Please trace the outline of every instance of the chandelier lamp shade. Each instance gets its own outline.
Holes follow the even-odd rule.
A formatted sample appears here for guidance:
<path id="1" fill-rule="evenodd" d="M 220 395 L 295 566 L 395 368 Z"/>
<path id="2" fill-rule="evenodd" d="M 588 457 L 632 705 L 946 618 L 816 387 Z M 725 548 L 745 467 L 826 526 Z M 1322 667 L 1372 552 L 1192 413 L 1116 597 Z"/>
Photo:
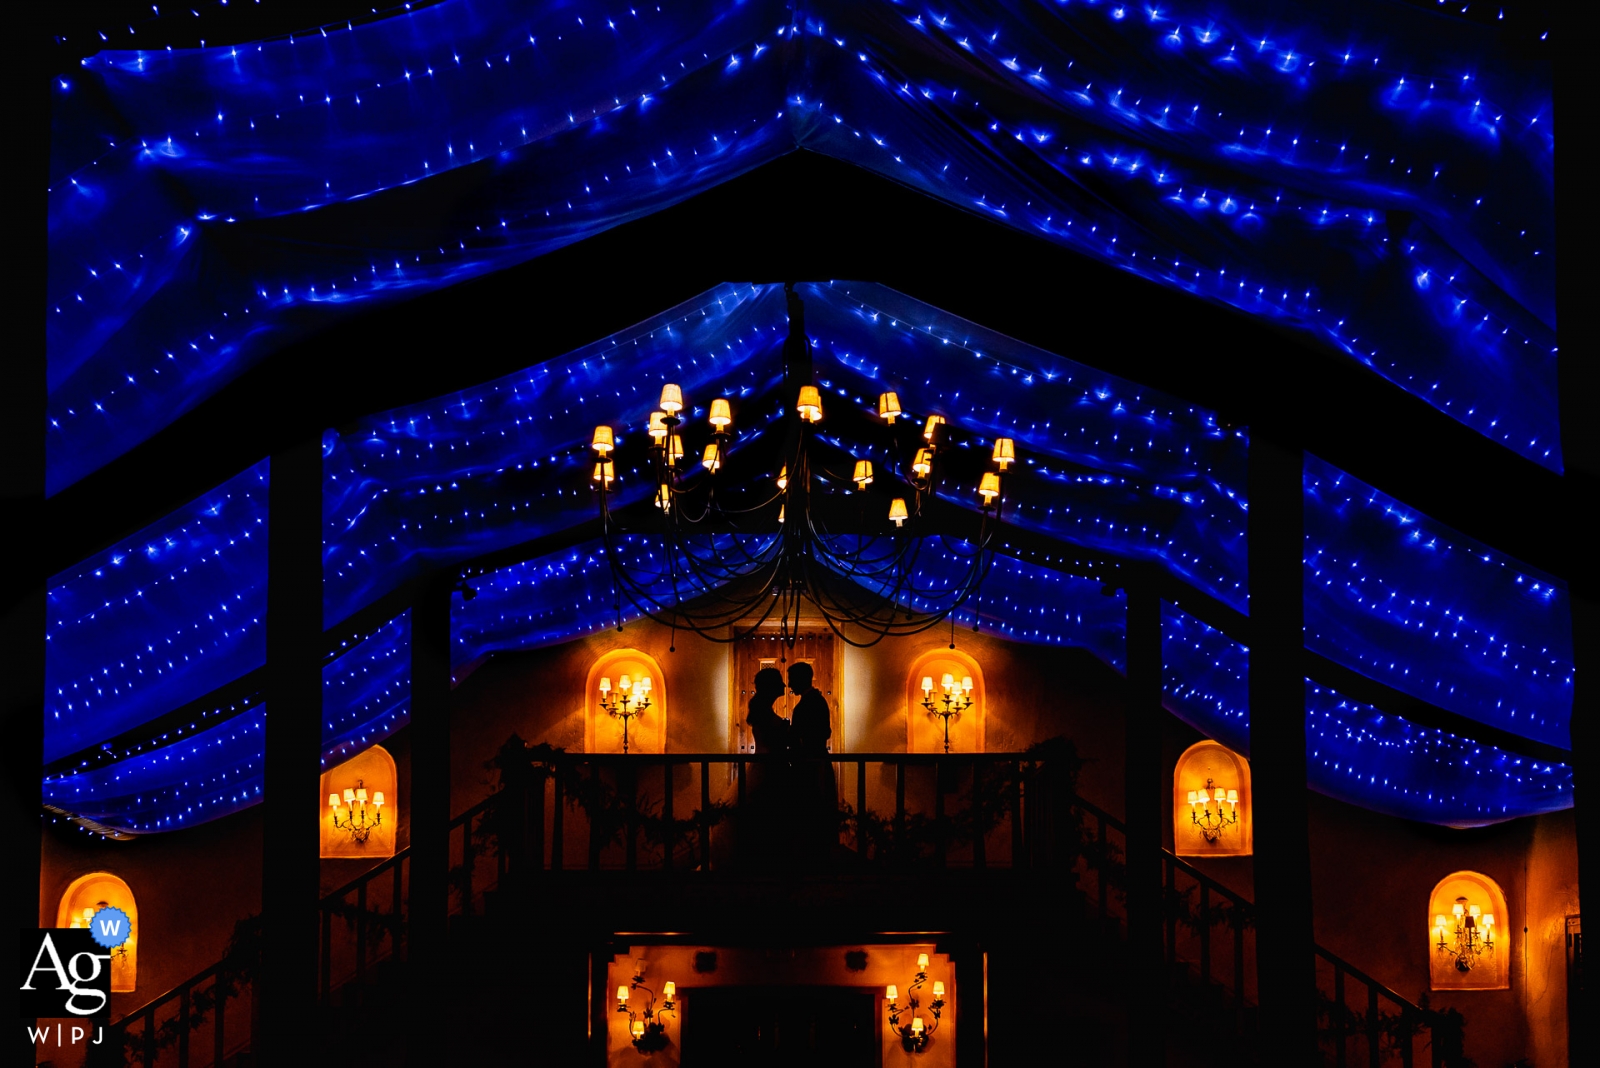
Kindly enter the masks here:
<path id="1" fill-rule="evenodd" d="M 774 412 L 746 411 L 744 425 L 767 423 L 760 432 L 735 430 L 735 398 L 719 395 L 697 409 L 679 383 L 664 382 L 641 441 L 629 449 L 624 432 L 611 425 L 596 426 L 592 439 L 605 556 L 613 579 L 613 608 L 621 630 L 624 601 L 652 620 L 720 642 L 739 641 L 776 618 L 780 639 L 792 646 L 805 603 L 846 643 L 860 647 L 930 629 L 976 598 L 994 559 L 991 549 L 1004 499 L 1001 473 L 1017 458 L 1013 439 L 1000 438 L 985 450 L 991 468 L 978 475 L 975 529 L 951 531 L 967 513 L 952 509 L 937 530 L 929 513 L 936 496 L 951 497 L 952 482 L 972 477 L 951 454 L 953 446 L 970 456 L 971 440 L 949 440 L 954 430 L 939 413 L 921 415 L 921 433 L 903 432 L 898 420 L 907 415 L 895 390 L 879 394 L 875 412 L 838 411 L 826 418 L 804 322 L 804 304 L 792 286 L 786 286 L 789 316 L 780 407 Z M 612 464 L 619 461 L 655 481 L 651 508 L 612 508 Z M 953 582 L 919 578 L 918 557 L 933 540 L 959 565 Z M 618 551 L 623 539 L 648 545 L 647 553 Z M 828 432 L 826 419 L 842 419 L 850 434 Z M 853 452 L 843 441 L 866 438 Z M 700 463 L 684 464 L 691 447 Z M 956 695 L 956 704 L 965 708 L 971 698 Z M 704 410 L 704 424 L 689 418 Z"/>
<path id="2" fill-rule="evenodd" d="M 382 820 L 382 807 L 385 803 L 384 791 L 373 791 L 370 796 L 361 779 L 354 788 L 345 788 L 344 793 L 330 792 L 328 800 L 334 827 L 347 833 L 353 842 L 364 845 L 374 829 L 380 825 Z"/>

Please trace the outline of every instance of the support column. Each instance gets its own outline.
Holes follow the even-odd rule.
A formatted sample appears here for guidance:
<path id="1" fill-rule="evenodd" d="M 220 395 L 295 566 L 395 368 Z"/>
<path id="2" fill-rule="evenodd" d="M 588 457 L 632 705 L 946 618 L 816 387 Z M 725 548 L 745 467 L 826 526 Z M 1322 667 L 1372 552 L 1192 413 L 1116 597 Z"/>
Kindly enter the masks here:
<path id="1" fill-rule="evenodd" d="M 321 448 L 316 437 L 307 437 L 273 453 L 270 466 L 264 815 L 262 884 L 263 954 L 260 984 L 260 1022 L 256 1035 L 262 1063 L 270 1068 L 295 1063 L 317 1040 L 316 986 L 318 974 L 319 824 L 312 814 L 318 810 L 321 749 L 322 562 L 321 557 Z"/>
<path id="2" fill-rule="evenodd" d="M 1128 935 L 1128 1063 L 1153 1066 L 1164 1064 L 1167 1015 L 1167 987 L 1163 937 L 1162 842 L 1163 781 L 1161 747 L 1163 720 L 1160 598 L 1151 588 L 1140 584 L 1126 588 L 1126 660 L 1127 682 L 1125 762 L 1126 900 Z"/>
<path id="3" fill-rule="evenodd" d="M 1270 441 L 1258 431 L 1250 442 L 1248 485 L 1248 553 L 1250 632 L 1249 682 L 1250 754 L 1254 808 L 1254 863 L 1261 1056 L 1264 1064 L 1297 1065 L 1317 1064 L 1314 937 L 1310 858 L 1303 655 L 1303 451 Z"/>
<path id="4" fill-rule="evenodd" d="M 447 1063 L 448 1006 L 450 1002 L 448 942 L 451 794 L 450 771 L 450 620 L 451 588 L 447 575 L 426 579 L 411 610 L 411 849 L 408 915 L 408 965 L 411 987 L 409 1064 L 432 1066 Z"/>
<path id="5" fill-rule="evenodd" d="M 1600 887 L 1600 766 L 1597 737 L 1584 729 L 1600 722 L 1600 562 L 1595 555 L 1594 512 L 1600 497 L 1600 426 L 1594 416 L 1600 405 L 1600 366 L 1595 365 L 1595 308 L 1588 274 L 1581 261 L 1594 235 L 1595 205 L 1589 199 L 1589 176 L 1572 153 L 1562 153 L 1555 161 L 1555 200 L 1558 220 L 1555 294 L 1562 346 L 1557 356 L 1558 398 L 1562 420 L 1562 481 L 1566 499 L 1566 583 L 1573 608 L 1573 716 L 1570 727 L 1573 758 L 1573 805 L 1578 823 L 1578 889 Z M 1555 108 L 1562 121 L 1575 127 L 1596 110 L 1590 98 L 1590 61 L 1578 40 L 1567 40 L 1555 60 Z M 1572 1002 L 1570 1063 L 1583 1063 L 1600 1045 L 1600 1000 L 1591 977 L 1586 991 Z M 1582 8 L 1573 8 L 1561 19 L 1567 34 L 1578 34 Z M 1590 920 L 1600 918 L 1599 906 Z"/>
<path id="6" fill-rule="evenodd" d="M 1590 179 L 1576 153 L 1560 153 L 1555 159 L 1557 272 L 1556 291 L 1559 326 L 1558 395 L 1564 470 L 1566 574 L 1570 595 L 1575 670 L 1570 739 L 1575 787 L 1575 808 L 1580 888 L 1600 888 L 1600 764 L 1595 726 L 1600 720 L 1600 561 L 1596 557 L 1593 514 L 1600 499 L 1600 430 L 1595 413 L 1600 409 L 1600 370 L 1595 357 L 1596 318 L 1589 277 L 1582 261 L 1593 238 L 1595 206 L 1587 191 Z M 1588 10 L 1576 5 L 1562 10 L 1555 65 L 1555 107 L 1560 120 L 1574 130 L 1594 116 L 1589 55 L 1581 43 Z M 1571 999 L 1569 1064 L 1587 1063 L 1597 1046 L 1600 997 L 1592 978 L 1581 998 Z"/>
<path id="7" fill-rule="evenodd" d="M 7 844 L 7 880 L 17 895 L 1 923 L 0 960 L 17 961 L 23 949 L 22 931 L 55 924 L 53 902 L 41 901 L 42 831 L 41 769 L 43 761 L 47 599 L 45 479 L 46 471 L 46 290 L 44 270 L 20 271 L 8 287 L 12 341 L 0 372 L 0 506 L 10 543 L 0 619 L 0 728 L 4 733 L 5 810 L 3 839 Z M 51 66 L 44 49 L 30 49 L 22 61 L 20 85 L 13 98 L 13 115 L 37 116 L 23 134 L 23 173 L 36 189 L 47 180 L 50 103 L 45 89 Z M 25 221 L 18 244 L 20 259 L 45 264 L 49 242 L 43 216 Z M 39 1056 L 21 1020 L 14 1022 L 8 1063 L 33 1065 Z"/>

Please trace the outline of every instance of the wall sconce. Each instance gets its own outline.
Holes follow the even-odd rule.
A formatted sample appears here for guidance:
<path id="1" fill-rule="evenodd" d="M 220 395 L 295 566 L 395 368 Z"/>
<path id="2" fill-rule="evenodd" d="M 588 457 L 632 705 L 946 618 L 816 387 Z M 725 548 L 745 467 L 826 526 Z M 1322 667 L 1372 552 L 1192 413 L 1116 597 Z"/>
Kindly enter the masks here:
<path id="1" fill-rule="evenodd" d="M 81 928 L 92 929 L 92 920 L 97 913 L 109 907 L 108 901 L 97 901 L 94 906 L 86 906 L 81 910 L 81 914 L 73 918 L 70 924 L 71 928 L 77 929 Z M 112 958 L 117 962 L 125 963 L 129 955 L 128 949 L 132 936 L 108 951 Z"/>
<path id="2" fill-rule="evenodd" d="M 1472 904 L 1467 897 L 1457 897 L 1453 909 L 1453 916 L 1435 915 L 1434 934 L 1440 954 L 1453 957 L 1455 970 L 1464 973 L 1470 971 L 1482 956 L 1493 954 L 1495 918 L 1493 913 L 1483 913 L 1480 905 Z"/>
<path id="3" fill-rule="evenodd" d="M 619 676 L 617 693 L 613 694 L 611 679 L 603 676 L 599 681 L 600 707 L 609 714 L 622 720 L 623 728 L 623 751 L 625 755 L 629 750 L 629 724 L 631 719 L 642 714 L 651 704 L 649 697 L 653 684 L 650 676 L 644 676 L 635 683 L 627 674 Z"/>
<path id="4" fill-rule="evenodd" d="M 973 678 L 964 675 L 958 687 L 952 673 L 944 673 L 941 682 L 942 695 L 937 706 L 932 698 L 933 680 L 931 676 L 924 676 L 920 686 L 924 693 L 923 706 L 928 709 L 930 715 L 940 717 L 943 723 L 944 752 L 950 752 L 949 724 L 951 719 L 957 717 L 972 706 L 973 700 L 971 694 L 974 687 Z"/>
<path id="5" fill-rule="evenodd" d="M 631 985 L 622 985 L 617 988 L 617 1013 L 627 1013 L 630 1023 L 629 1030 L 633 1046 L 643 1055 L 663 1050 L 667 1044 L 665 1013 L 676 1017 L 675 982 L 669 981 L 664 984 L 661 1005 L 657 1007 L 654 991 L 644 984 L 641 973 L 633 978 Z M 648 998 L 642 1010 L 633 1009 L 631 995 L 634 990 L 644 991 Z"/>
<path id="6" fill-rule="evenodd" d="M 1217 843 L 1225 829 L 1238 823 L 1239 793 L 1237 789 L 1214 788 L 1212 778 L 1207 778 L 1205 789 L 1188 791 L 1187 800 L 1191 807 L 1191 820 L 1208 843 Z M 1224 805 L 1229 806 L 1225 813 Z"/>
<path id="7" fill-rule="evenodd" d="M 904 1050 L 911 1053 L 921 1053 L 926 1049 L 939 1025 L 942 1010 L 945 1006 L 945 984 L 937 980 L 931 986 L 932 1000 L 927 1007 L 932 1016 L 932 1024 L 927 1024 L 917 1012 L 920 1004 L 917 993 L 926 982 L 929 957 L 927 953 L 920 953 L 918 959 L 916 976 L 906 992 L 906 1004 L 902 1007 L 898 1002 L 898 988 L 892 983 L 886 989 L 888 1020 L 890 1028 L 899 1036 Z M 902 1025 L 901 1017 L 909 1014 L 910 1020 Z"/>
<path id="8" fill-rule="evenodd" d="M 346 831 L 356 844 L 365 844 L 373 830 L 381 824 L 381 807 L 385 804 L 384 792 L 375 790 L 370 798 L 362 780 L 358 779 L 357 787 L 344 789 L 342 798 L 337 792 L 329 794 L 329 803 L 335 828 Z M 348 807 L 344 822 L 340 822 L 341 807 Z"/>

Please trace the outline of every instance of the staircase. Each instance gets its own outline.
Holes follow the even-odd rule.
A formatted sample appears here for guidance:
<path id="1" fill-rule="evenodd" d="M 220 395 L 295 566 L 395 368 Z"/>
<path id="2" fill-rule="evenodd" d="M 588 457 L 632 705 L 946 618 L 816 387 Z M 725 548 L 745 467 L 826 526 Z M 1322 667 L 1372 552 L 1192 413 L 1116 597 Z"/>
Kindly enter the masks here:
<path id="1" fill-rule="evenodd" d="M 501 951 L 495 928 L 483 921 L 504 895 L 508 906 L 562 892 L 593 900 L 597 879 L 648 879 L 653 891 L 718 909 L 712 890 L 739 878 L 729 834 L 745 799 L 748 767 L 764 758 L 721 754 L 584 758 L 546 751 L 518 777 L 502 769 L 503 790 L 451 821 L 452 941 L 463 973 L 440 983 L 444 992 L 474 990 L 475 957 Z M 858 884 L 869 870 L 919 886 L 944 876 L 960 887 L 995 880 L 1029 888 L 1078 886 L 1088 935 L 1101 960 L 1119 960 L 1125 917 L 1122 907 L 1124 824 L 1051 778 L 1048 758 L 1031 753 L 974 755 L 850 754 L 836 761 L 842 811 L 839 862 Z M 1185 1042 L 1172 1063 L 1234 1065 L 1257 1063 L 1253 909 L 1249 900 L 1164 850 L 1165 954 L 1170 974 L 1166 1000 Z M 401 1041 L 410 851 L 405 849 L 368 870 L 322 900 L 319 988 L 328 1062 L 373 1059 L 384 1039 Z M 110 1026 L 104 1048 L 147 1068 L 251 1065 L 255 946 L 246 935 L 227 957 Z M 1422 1008 L 1319 945 L 1317 955 L 1323 1061 L 1332 1068 L 1431 1065 L 1450 1068 L 1461 1062 L 1460 1018 Z M 515 995 L 539 1004 L 564 996 L 556 987 L 588 985 L 580 972 L 521 981 Z M 1105 1033 L 1123 1011 L 1102 987 L 1084 984 L 1081 1011 Z M 513 998 L 502 1003 L 470 1002 L 485 1017 L 527 1009 Z M 914 804 L 919 783 L 932 785 L 932 806 Z M 893 809 L 878 817 L 869 802 L 891 798 Z M 686 818 L 674 818 L 674 794 L 682 810 L 699 801 Z"/>

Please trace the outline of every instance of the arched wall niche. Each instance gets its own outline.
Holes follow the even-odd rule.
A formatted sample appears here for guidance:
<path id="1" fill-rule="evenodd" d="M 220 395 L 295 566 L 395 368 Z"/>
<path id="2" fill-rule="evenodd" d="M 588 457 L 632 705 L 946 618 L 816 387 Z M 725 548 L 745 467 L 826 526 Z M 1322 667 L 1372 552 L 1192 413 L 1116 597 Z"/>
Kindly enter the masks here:
<path id="1" fill-rule="evenodd" d="M 136 901 L 129 885 L 118 876 L 107 872 L 94 872 L 75 879 L 63 894 L 58 907 L 57 926 L 61 928 L 81 928 L 87 926 L 86 910 L 95 911 L 105 907 L 115 907 L 126 913 L 131 920 L 131 931 L 128 940 L 111 953 L 111 990 L 115 993 L 136 991 L 137 956 L 140 925 Z"/>
<path id="2" fill-rule="evenodd" d="M 913 661 L 906 680 L 907 751 L 913 753 L 944 753 L 944 726 L 941 717 L 930 712 L 923 704 L 925 694 L 921 687 L 922 678 L 929 677 L 933 682 L 932 700 L 935 706 L 940 707 L 941 681 L 944 674 L 951 674 L 958 686 L 965 677 L 973 679 L 972 706 L 949 720 L 950 752 L 984 752 L 986 744 L 988 699 L 982 666 L 971 655 L 959 650 L 940 648 L 923 653 Z"/>
<path id="3" fill-rule="evenodd" d="M 603 653 L 591 666 L 587 676 L 585 692 L 585 751 L 591 753 L 623 753 L 624 724 L 621 717 L 609 714 L 601 705 L 601 679 L 609 679 L 612 697 L 619 696 L 621 676 L 627 675 L 632 685 L 645 676 L 650 678 L 649 707 L 627 723 L 628 753 L 663 754 L 665 749 L 668 696 L 664 673 L 660 664 L 652 655 L 634 648 L 622 648 Z"/>
<path id="4" fill-rule="evenodd" d="M 1173 830 L 1174 852 L 1181 856 L 1249 856 L 1253 851 L 1253 801 L 1249 763 L 1246 758 L 1214 740 L 1207 739 L 1190 746 L 1177 760 L 1173 776 Z M 1209 781 L 1211 789 L 1238 790 L 1238 805 L 1225 803 L 1220 807 L 1229 820 L 1219 832 L 1213 830 L 1209 838 L 1203 826 L 1204 814 L 1189 801 L 1190 792 L 1207 789 Z M 1209 806 L 1215 820 L 1219 806 L 1214 799 Z"/>
<path id="5" fill-rule="evenodd" d="M 386 858 L 395 854 L 400 811 L 397 768 L 394 759 L 383 746 L 374 745 L 322 774 L 320 792 L 320 856 L 325 859 L 338 858 Z M 352 812 L 350 805 L 342 805 L 338 812 L 339 827 L 334 824 L 334 810 L 329 801 L 330 795 L 339 794 L 342 800 L 345 790 L 367 790 L 369 820 L 372 813 L 381 814 L 381 821 L 371 828 L 364 842 L 343 827 Z M 382 792 L 384 804 L 374 805 L 376 795 Z"/>
<path id="6" fill-rule="evenodd" d="M 1495 879 L 1481 873 L 1463 870 L 1448 875 L 1432 889 L 1427 913 L 1430 986 L 1434 991 L 1502 990 L 1510 988 L 1510 968 L 1515 927 L 1512 923 L 1504 893 Z M 1493 915 L 1493 949 L 1477 954 L 1469 971 L 1457 968 L 1455 906 L 1461 898 L 1464 911 L 1475 905 L 1481 914 L 1477 919 L 1480 926 L 1484 915 Z M 1444 938 L 1447 948 L 1441 949 L 1437 920 L 1441 917 L 1446 919 Z"/>

